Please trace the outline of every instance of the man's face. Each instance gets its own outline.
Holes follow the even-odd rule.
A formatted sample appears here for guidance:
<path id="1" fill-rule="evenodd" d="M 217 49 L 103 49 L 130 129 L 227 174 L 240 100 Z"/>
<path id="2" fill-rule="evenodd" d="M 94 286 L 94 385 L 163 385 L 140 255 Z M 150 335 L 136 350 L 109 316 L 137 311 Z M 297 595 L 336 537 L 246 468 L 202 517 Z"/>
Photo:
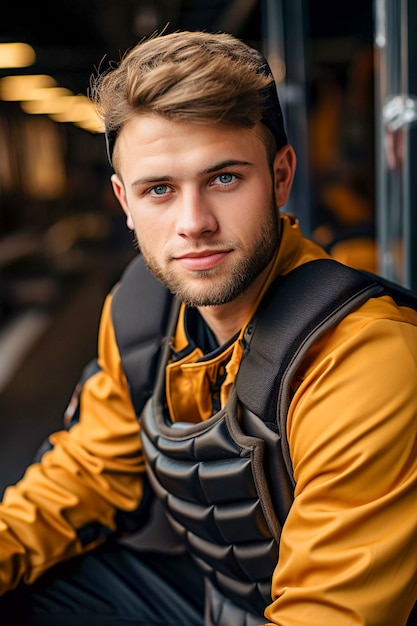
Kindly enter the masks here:
<path id="1" fill-rule="evenodd" d="M 265 148 L 257 129 L 243 129 L 218 125 L 204 125 L 173 122 L 157 116 L 139 116 L 126 123 L 117 140 L 119 176 L 112 176 L 114 190 L 126 213 L 128 226 L 134 228 L 141 252 L 151 271 L 176 295 L 191 306 L 217 306 L 233 301 L 262 278 L 274 256 L 279 242 L 278 222 L 272 177 Z"/>

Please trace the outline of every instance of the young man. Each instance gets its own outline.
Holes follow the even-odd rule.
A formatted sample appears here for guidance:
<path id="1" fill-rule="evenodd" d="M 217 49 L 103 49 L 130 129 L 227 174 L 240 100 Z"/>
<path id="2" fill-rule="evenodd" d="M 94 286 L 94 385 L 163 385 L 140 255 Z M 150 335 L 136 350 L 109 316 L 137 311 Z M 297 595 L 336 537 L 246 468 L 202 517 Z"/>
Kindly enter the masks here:
<path id="1" fill-rule="evenodd" d="M 416 599 L 416 533 L 417 457 L 416 452 L 417 314 L 385 297 L 371 298 L 315 343 L 293 377 L 286 428 L 295 486 L 285 479 L 277 425 L 269 426 L 238 402 L 235 383 L 252 319 L 278 288 L 276 278 L 327 254 L 302 235 L 296 219 L 278 212 L 288 199 L 295 170 L 295 155 L 286 137 L 273 77 L 260 55 L 229 35 L 182 32 L 149 39 L 126 54 L 119 67 L 98 81 L 95 95 L 106 124 L 113 187 L 148 268 L 167 289 L 155 286 L 149 272 L 134 273 L 106 301 L 101 322 L 98 363 L 85 374 L 79 401 L 68 430 L 51 435 L 49 448 L 18 485 L 7 490 L 0 512 L 0 586 L 5 602 L 24 607 L 24 624 L 135 624 L 252 626 L 263 623 L 291 626 L 405 625 Z M 177 296 L 170 323 L 162 322 L 163 348 L 154 367 L 159 342 L 144 331 L 146 316 L 167 319 L 159 311 L 168 291 Z M 134 377 L 145 378 L 139 396 L 152 396 L 139 417 L 135 414 L 126 375 L 128 359 Z M 135 548 L 113 538 L 143 525 L 146 533 Z M 137 328 L 138 338 L 121 359 L 120 339 L 127 327 Z"/>

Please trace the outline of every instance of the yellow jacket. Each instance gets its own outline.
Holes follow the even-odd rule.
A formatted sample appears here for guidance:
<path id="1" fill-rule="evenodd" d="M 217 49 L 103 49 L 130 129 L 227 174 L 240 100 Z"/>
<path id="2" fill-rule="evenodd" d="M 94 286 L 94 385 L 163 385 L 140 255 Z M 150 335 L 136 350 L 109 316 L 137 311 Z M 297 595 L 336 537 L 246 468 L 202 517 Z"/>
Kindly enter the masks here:
<path id="1" fill-rule="evenodd" d="M 295 500 L 282 533 L 279 560 L 272 581 L 272 602 L 265 612 L 268 623 L 283 626 L 362 625 L 403 626 L 416 599 L 417 527 L 417 312 L 397 307 L 387 296 L 369 301 L 322 338 L 311 350 L 294 380 L 294 395 L 288 415 L 287 430 L 296 481 Z M 98 358 L 100 370 L 86 381 L 80 397 L 80 421 L 69 430 L 51 435 L 52 450 L 43 455 L 41 463 L 32 465 L 18 484 L 7 489 L 0 510 L 0 593 L 14 587 L 22 580 L 29 583 L 54 564 L 98 545 L 111 530 L 116 530 L 115 517 L 118 511 L 134 511 L 141 501 L 144 466 L 138 424 L 130 400 L 110 317 L 111 294 L 104 305 L 99 337 Z M 295 220 L 284 215 L 282 241 L 271 278 L 312 259 L 325 256 L 322 250 L 303 237 Z M 169 382 L 187 386 L 201 367 L 195 353 L 179 374 L 177 366 L 168 377 L 168 391 L 173 413 L 184 410 Z M 240 361 L 239 342 L 234 342 L 227 357 L 227 374 L 220 394 L 224 404 Z M 201 387 L 193 383 L 202 420 L 211 412 L 203 397 L 207 376 L 201 373 Z M 84 529 L 102 527 L 103 535 L 88 543 Z M 184 347 L 185 335 L 179 323 L 175 340 L 177 350 Z"/>

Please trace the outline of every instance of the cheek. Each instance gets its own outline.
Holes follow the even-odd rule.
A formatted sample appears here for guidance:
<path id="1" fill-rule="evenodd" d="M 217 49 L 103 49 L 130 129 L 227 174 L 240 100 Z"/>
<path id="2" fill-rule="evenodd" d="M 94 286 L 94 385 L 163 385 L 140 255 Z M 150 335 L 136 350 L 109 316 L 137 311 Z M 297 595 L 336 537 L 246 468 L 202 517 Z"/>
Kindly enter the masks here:
<path id="1" fill-rule="evenodd" d="M 147 249 L 154 250 L 156 251 L 162 247 L 163 243 L 166 239 L 166 234 L 163 225 L 155 218 L 151 218 L 143 214 L 139 215 L 134 213 L 131 218 L 137 240 L 141 245 L 145 245 Z"/>
<path id="2" fill-rule="evenodd" d="M 255 189 L 250 195 L 248 194 L 237 210 L 237 215 L 235 215 L 235 223 L 240 225 L 242 231 L 256 229 L 270 219 L 271 206 L 275 206 L 275 202 L 272 190 L 265 187 Z"/>

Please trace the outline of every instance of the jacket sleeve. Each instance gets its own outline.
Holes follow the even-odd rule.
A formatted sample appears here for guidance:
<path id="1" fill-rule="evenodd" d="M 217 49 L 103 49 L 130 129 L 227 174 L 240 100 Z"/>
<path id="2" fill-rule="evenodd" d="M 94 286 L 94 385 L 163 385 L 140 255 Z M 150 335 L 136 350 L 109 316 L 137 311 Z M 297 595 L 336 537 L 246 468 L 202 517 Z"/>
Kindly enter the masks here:
<path id="1" fill-rule="evenodd" d="M 44 453 L 40 461 L 29 467 L 21 481 L 6 490 L 0 509 L 0 594 L 14 587 L 21 581 L 32 582 L 47 569 L 58 562 L 76 555 L 101 543 L 116 530 L 118 517 L 122 512 L 138 510 L 142 497 L 144 464 L 140 444 L 138 423 L 131 403 L 125 378 L 122 371 L 110 315 L 110 295 L 104 306 L 100 327 L 98 366 L 95 373 L 84 383 L 80 396 L 79 419 L 70 429 L 55 433 L 50 438 L 50 450 Z"/>
<path id="2" fill-rule="evenodd" d="M 386 297 L 369 302 L 331 331 L 311 352 L 297 378 L 295 393 L 288 416 L 287 429 L 296 482 L 295 499 L 282 532 L 279 561 L 272 580 L 272 603 L 265 613 L 271 624 L 287 626 L 336 624 L 340 626 L 404 626 L 416 598 L 417 528 L 417 401 L 417 314 L 408 310 L 401 313 Z"/>

